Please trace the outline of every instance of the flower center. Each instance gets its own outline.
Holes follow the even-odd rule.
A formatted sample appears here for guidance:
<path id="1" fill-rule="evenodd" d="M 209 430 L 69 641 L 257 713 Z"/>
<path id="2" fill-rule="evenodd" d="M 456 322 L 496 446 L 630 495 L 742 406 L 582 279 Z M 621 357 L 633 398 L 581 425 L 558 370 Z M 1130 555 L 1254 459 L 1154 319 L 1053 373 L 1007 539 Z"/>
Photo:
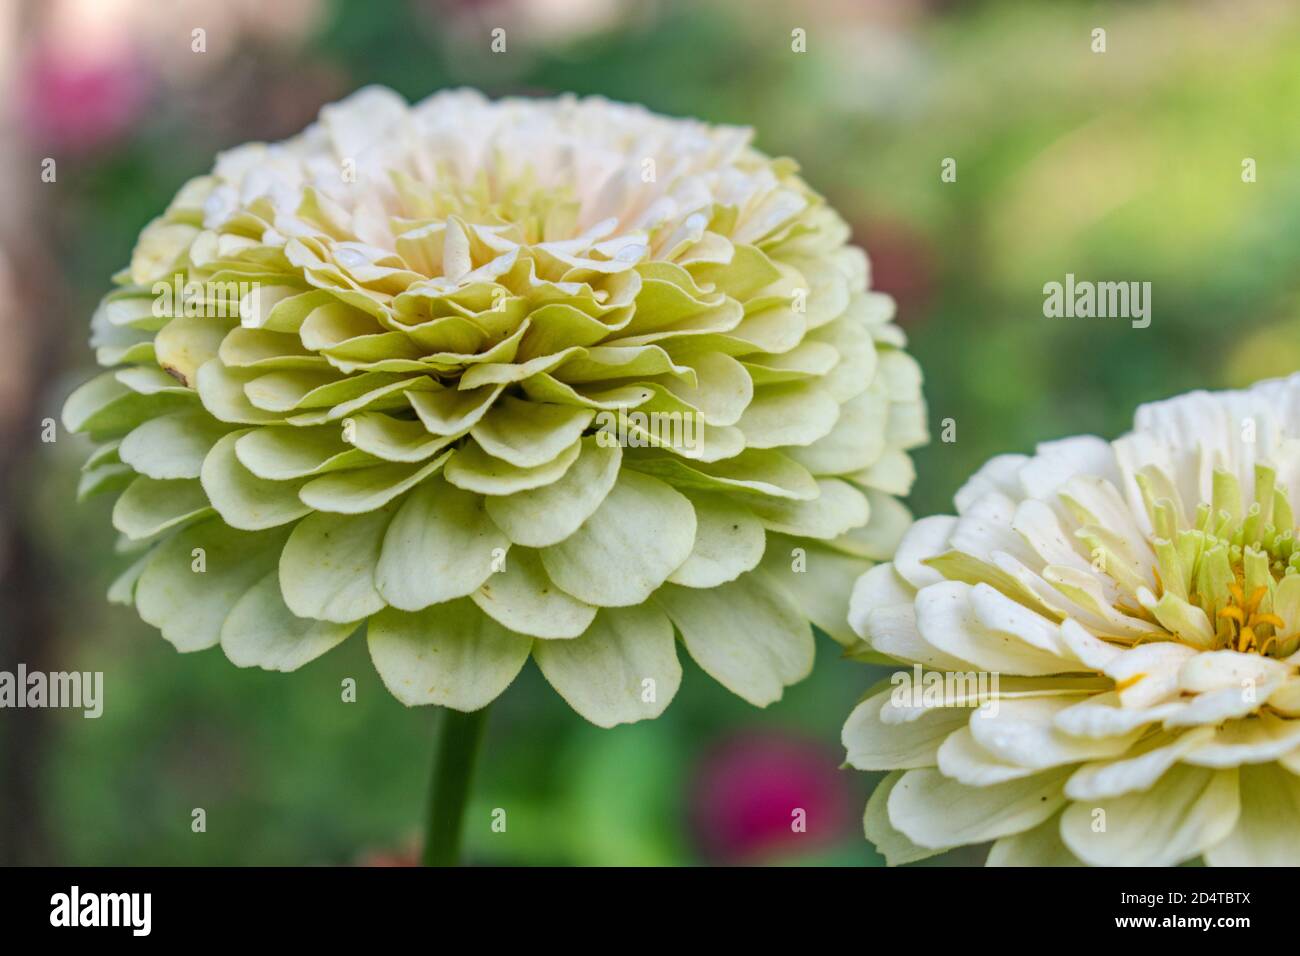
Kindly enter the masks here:
<path id="1" fill-rule="evenodd" d="M 1212 501 L 1199 505 L 1193 519 L 1186 520 L 1169 481 L 1152 468 L 1137 476 L 1155 530 L 1150 541 L 1158 559 L 1152 570 L 1157 593 L 1138 594 L 1147 619 L 1155 621 L 1184 642 L 1203 649 L 1224 649 L 1282 657 L 1300 648 L 1300 555 L 1293 512 L 1285 491 L 1275 484 L 1276 473 L 1270 466 L 1256 466 L 1253 501 L 1246 505 L 1237 476 L 1220 470 L 1214 473 Z"/>

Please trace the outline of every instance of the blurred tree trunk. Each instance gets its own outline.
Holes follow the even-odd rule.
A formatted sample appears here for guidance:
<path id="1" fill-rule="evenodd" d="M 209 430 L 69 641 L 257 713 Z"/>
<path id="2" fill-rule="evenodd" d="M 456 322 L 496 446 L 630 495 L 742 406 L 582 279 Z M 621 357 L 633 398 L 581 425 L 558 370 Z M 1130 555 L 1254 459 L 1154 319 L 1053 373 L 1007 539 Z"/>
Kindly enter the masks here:
<path id="1" fill-rule="evenodd" d="M 58 657 L 56 612 L 60 580 L 34 531 L 28 504 L 37 461 L 53 447 L 40 442 L 42 420 L 55 414 L 48 406 L 53 399 L 51 387 L 61 355 L 59 309 L 66 307 L 52 265 L 53 238 L 47 225 L 53 221 L 39 207 L 54 200 L 56 185 L 41 183 L 39 159 L 26 153 L 16 127 L 17 72 L 25 17 L 32 13 L 30 6 L 6 5 L 0 24 L 0 196 L 0 669 L 12 672 L 21 661 L 30 669 L 51 670 Z M 0 780 L 4 780 L 5 796 L 0 802 L 0 865 L 50 863 L 49 833 L 41 787 L 51 714 L 44 708 L 0 710 Z"/>

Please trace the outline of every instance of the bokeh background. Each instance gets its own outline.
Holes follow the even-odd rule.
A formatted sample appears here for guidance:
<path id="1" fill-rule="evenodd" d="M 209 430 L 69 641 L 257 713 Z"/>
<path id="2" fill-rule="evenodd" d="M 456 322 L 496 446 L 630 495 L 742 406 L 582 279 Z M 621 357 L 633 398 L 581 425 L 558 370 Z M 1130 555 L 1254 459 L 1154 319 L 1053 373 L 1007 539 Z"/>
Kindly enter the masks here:
<path id="1" fill-rule="evenodd" d="M 142 228 L 186 179 L 209 168 L 214 152 L 249 139 L 280 139 L 308 124 L 322 104 L 375 81 L 416 99 L 445 86 L 474 85 L 494 94 L 599 93 L 669 113 L 755 126 L 763 150 L 796 157 L 870 252 L 876 286 L 894 294 L 913 350 L 926 372 L 933 435 L 952 418 L 956 437 L 919 452 L 916 514 L 947 510 L 952 493 L 987 456 L 1073 433 L 1121 434 L 1137 403 L 1198 387 L 1235 386 L 1300 368 L 1300 8 L 1291 2 L 1011 3 L 843 0 L 678 2 L 661 0 L 3 0 L 0 16 L 0 668 L 103 670 L 106 687 L 102 719 L 65 711 L 0 711 L 0 862 L 88 864 L 393 864 L 409 860 L 416 845 L 434 738 L 434 712 L 404 709 L 384 691 L 358 638 L 291 676 L 236 670 L 215 650 L 182 657 L 131 613 L 102 599 L 116 568 L 106 504 L 73 505 L 82 448 L 68 435 L 43 444 L 42 425 L 88 368 L 87 319 Z M 747 707 L 689 664 L 678 699 L 660 720 L 603 732 L 582 722 L 529 666 L 494 709 L 466 837 L 471 862 L 543 864 L 797 863 L 879 865 L 859 822 L 874 777 L 839 768 L 838 730 L 855 700 L 881 673 L 840 659 L 835 644 L 822 637 L 815 674 L 763 713 Z M 1119 319 L 1045 319 L 1042 285 L 1065 277 L 1152 282 L 1153 320 L 1145 330 Z M 492 28 L 507 29 L 507 53 L 488 52 Z M 807 810 L 807 833 L 790 833 L 793 807 Z M 957 182 L 941 182 L 940 162 L 957 159 Z M 490 831 L 492 809 L 507 810 L 507 832 Z M 192 809 L 207 811 L 207 833 L 191 832 Z M 929 862 L 979 863 L 978 849 Z M 356 703 L 339 700 L 344 677 L 358 683 Z M 1090 50 L 1094 27 L 1108 31 L 1105 54 Z M 791 51 L 793 29 L 806 30 L 807 53 Z M 1257 182 L 1242 182 L 1243 159 L 1256 160 Z M 56 160 L 56 182 L 41 181 L 43 159 Z M 192 52 L 193 29 L 206 30 L 206 52 Z"/>

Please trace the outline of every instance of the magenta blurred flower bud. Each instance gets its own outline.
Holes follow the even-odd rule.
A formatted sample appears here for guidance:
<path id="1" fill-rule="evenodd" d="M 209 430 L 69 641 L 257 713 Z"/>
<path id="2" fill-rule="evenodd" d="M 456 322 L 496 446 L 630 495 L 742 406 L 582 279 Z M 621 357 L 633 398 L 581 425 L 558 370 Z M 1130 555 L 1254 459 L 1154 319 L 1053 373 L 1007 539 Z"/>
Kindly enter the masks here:
<path id="1" fill-rule="evenodd" d="M 847 781 L 839 771 L 837 757 L 816 743 L 781 733 L 746 734 L 722 741 L 703 756 L 690 785 L 689 806 L 692 830 L 701 853 L 711 862 L 727 864 L 752 863 L 756 858 L 809 852 L 823 848 L 845 834 L 853 818 Z"/>
<path id="2" fill-rule="evenodd" d="M 19 86 L 19 106 L 21 118 L 29 138 L 40 145 L 83 152 L 101 148 L 120 138 L 133 126 L 143 113 L 149 96 L 150 81 L 147 73 L 136 58 L 125 52 L 90 51 L 82 57 L 65 50 L 43 49 L 37 52 L 25 63 Z"/>

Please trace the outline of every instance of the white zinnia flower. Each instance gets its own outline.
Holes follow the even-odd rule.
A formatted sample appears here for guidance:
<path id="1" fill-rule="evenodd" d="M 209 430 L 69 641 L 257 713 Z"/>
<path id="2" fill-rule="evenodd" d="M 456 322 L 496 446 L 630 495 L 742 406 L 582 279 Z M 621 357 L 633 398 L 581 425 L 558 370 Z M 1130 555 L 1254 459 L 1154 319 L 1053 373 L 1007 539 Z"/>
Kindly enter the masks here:
<path id="1" fill-rule="evenodd" d="M 82 491 L 119 491 L 113 522 L 140 559 L 112 590 L 183 652 L 220 646 L 235 664 L 292 671 L 366 626 L 371 657 L 387 686 L 403 702 L 477 711 L 503 692 L 530 657 L 575 710 L 601 726 L 658 716 L 681 681 L 676 635 L 704 670 L 747 701 L 765 706 L 812 668 L 811 620 L 844 639 L 849 583 L 875 559 L 887 558 L 910 517 L 893 496 L 907 492 L 913 474 L 906 450 L 926 440 L 919 371 L 907 355 L 887 297 L 868 291 L 868 264 L 842 220 L 797 176 L 795 164 L 753 150 L 746 130 L 675 119 L 599 99 L 489 100 L 468 90 L 439 94 L 411 107 L 389 90 L 368 89 L 323 110 L 319 122 L 283 144 L 248 144 L 219 156 L 212 174 L 190 182 L 140 237 L 130 265 L 91 322 L 103 372 L 68 399 L 64 422 L 102 443 L 88 464 Z M 210 291 L 250 287 L 232 314 Z M 205 295 L 166 295 L 189 284 Z"/>
<path id="2" fill-rule="evenodd" d="M 893 864 L 910 862 L 959 845 L 994 841 L 989 864 L 1175 864 L 1198 857 L 1213 865 L 1300 864 L 1300 562 L 1294 505 L 1300 495 L 1300 375 L 1235 392 L 1197 392 L 1139 408 L 1133 432 L 1113 442 L 1082 436 L 1040 445 L 1033 457 L 1006 454 L 990 460 L 955 496 L 957 515 L 919 520 L 903 538 L 893 562 L 867 571 L 854 589 L 849 621 L 873 652 L 939 672 L 989 671 L 999 677 L 987 708 L 969 709 L 979 694 L 941 702 L 888 686 L 859 703 L 842 731 L 850 764 L 863 770 L 890 770 L 866 807 L 865 832 Z"/>

